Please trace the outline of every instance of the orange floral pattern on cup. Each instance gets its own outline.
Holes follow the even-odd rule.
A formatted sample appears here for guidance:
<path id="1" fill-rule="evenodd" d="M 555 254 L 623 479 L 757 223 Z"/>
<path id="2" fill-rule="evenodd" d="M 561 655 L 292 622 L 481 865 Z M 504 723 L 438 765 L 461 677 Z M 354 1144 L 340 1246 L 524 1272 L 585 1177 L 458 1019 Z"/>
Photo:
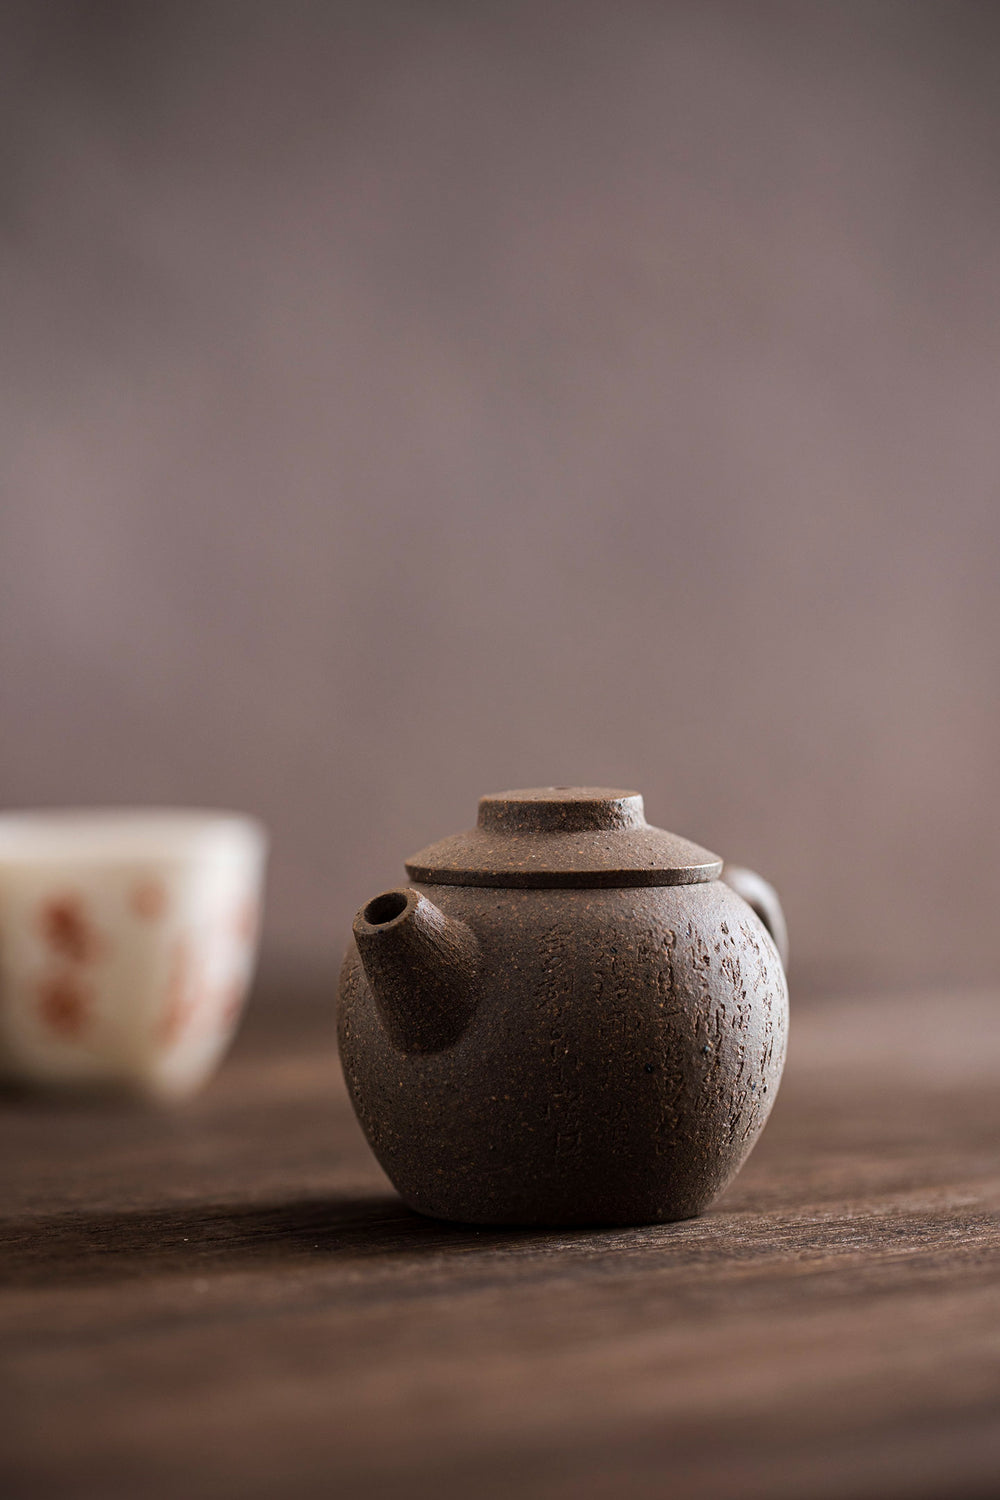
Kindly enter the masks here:
<path id="1" fill-rule="evenodd" d="M 155 877 L 148 877 L 135 882 L 129 893 L 129 906 L 134 915 L 146 921 L 157 921 L 165 914 L 167 903 L 167 892 L 164 883 Z"/>
<path id="2" fill-rule="evenodd" d="M 40 910 L 40 924 L 43 935 L 49 947 L 62 958 L 81 964 L 91 964 L 104 955 L 106 947 L 105 940 L 91 921 L 82 898 L 74 894 L 63 894 L 46 901 Z"/>
<path id="3" fill-rule="evenodd" d="M 65 1038 L 74 1039 L 85 1030 L 91 1016 L 93 996 L 88 986 L 71 972 L 61 972 L 48 977 L 40 983 L 38 997 L 39 1012 L 44 1023 L 50 1030 Z"/>
<path id="4" fill-rule="evenodd" d="M 199 1008 L 199 995 L 192 971 L 191 955 L 188 943 L 181 939 L 174 944 L 167 983 L 166 1003 L 159 1029 L 161 1041 L 168 1046 L 174 1045 L 188 1028 Z"/>

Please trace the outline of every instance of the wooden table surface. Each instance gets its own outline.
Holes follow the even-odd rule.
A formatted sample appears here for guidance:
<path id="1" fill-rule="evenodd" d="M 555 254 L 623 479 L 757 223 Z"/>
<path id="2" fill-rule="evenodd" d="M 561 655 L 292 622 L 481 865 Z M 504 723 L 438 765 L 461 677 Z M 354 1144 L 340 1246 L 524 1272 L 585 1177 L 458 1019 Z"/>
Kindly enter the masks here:
<path id="1" fill-rule="evenodd" d="M 1000 1037 L 995 994 L 877 998 L 799 1007 L 783 1092 L 755 1155 L 717 1209 L 697 1221 L 621 1232 L 498 1232 L 446 1227 L 409 1214 L 393 1196 L 357 1130 L 340 1082 L 328 1009 L 304 1004 L 258 1005 L 222 1074 L 196 1102 L 172 1113 L 0 1100 L 0 1362 L 3 1368 L 1 1493 L 9 1500 L 31 1497 L 362 1497 L 603 1497 L 951 1497 L 1000 1495 Z"/>

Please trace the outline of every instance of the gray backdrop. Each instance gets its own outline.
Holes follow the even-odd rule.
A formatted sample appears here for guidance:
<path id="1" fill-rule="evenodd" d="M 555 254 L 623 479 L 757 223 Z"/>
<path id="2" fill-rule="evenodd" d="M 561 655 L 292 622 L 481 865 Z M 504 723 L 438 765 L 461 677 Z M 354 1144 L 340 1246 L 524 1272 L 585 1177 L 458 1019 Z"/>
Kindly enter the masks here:
<path id="1" fill-rule="evenodd" d="M 275 837 L 267 937 L 273 953 L 332 967 L 355 905 L 397 877 L 404 853 L 472 821 L 479 792 L 545 782 L 604 782 L 642 789 L 651 818 L 769 874 L 786 896 L 800 987 L 994 978 L 1000 894 L 998 492 L 1000 469 L 1000 7 L 989 3 L 583 4 L 32 3 L 0 5 L 2 506 L 0 513 L 0 798 L 5 804 L 174 802 L 244 807 L 263 815 Z"/>

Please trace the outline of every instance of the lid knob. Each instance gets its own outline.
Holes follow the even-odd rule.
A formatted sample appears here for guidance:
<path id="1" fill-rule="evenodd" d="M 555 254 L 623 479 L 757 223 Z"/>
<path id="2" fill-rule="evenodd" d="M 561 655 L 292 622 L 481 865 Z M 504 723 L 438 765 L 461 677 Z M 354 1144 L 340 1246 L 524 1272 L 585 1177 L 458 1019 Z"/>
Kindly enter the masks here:
<path id="1" fill-rule="evenodd" d="M 501 792 L 484 796 L 479 803 L 478 824 L 479 828 L 513 833 L 570 833 L 600 831 L 620 831 L 646 827 L 642 795 L 633 791 L 603 788 L 555 786 Z"/>

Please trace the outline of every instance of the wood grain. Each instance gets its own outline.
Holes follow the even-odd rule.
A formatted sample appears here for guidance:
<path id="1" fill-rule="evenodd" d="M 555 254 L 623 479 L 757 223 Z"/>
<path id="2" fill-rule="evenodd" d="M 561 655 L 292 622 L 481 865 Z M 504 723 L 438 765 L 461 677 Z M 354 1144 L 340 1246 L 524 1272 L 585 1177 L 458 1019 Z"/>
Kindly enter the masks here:
<path id="1" fill-rule="evenodd" d="M 165 1114 L 9 1097 L 0 1102 L 0 1320 L 2 1487 L 5 1497 L 356 1497 L 731 1497 L 994 1496 L 1000 1489 L 1000 1042 L 994 995 L 885 996 L 812 1008 L 795 1016 L 787 1078 L 770 1124 L 748 1167 L 715 1212 L 683 1224 L 616 1232 L 498 1232 L 451 1228 L 411 1216 L 391 1193 L 350 1116 L 334 1058 L 332 1015 L 321 1005 L 259 1005 L 220 1078 L 190 1107 Z"/>

